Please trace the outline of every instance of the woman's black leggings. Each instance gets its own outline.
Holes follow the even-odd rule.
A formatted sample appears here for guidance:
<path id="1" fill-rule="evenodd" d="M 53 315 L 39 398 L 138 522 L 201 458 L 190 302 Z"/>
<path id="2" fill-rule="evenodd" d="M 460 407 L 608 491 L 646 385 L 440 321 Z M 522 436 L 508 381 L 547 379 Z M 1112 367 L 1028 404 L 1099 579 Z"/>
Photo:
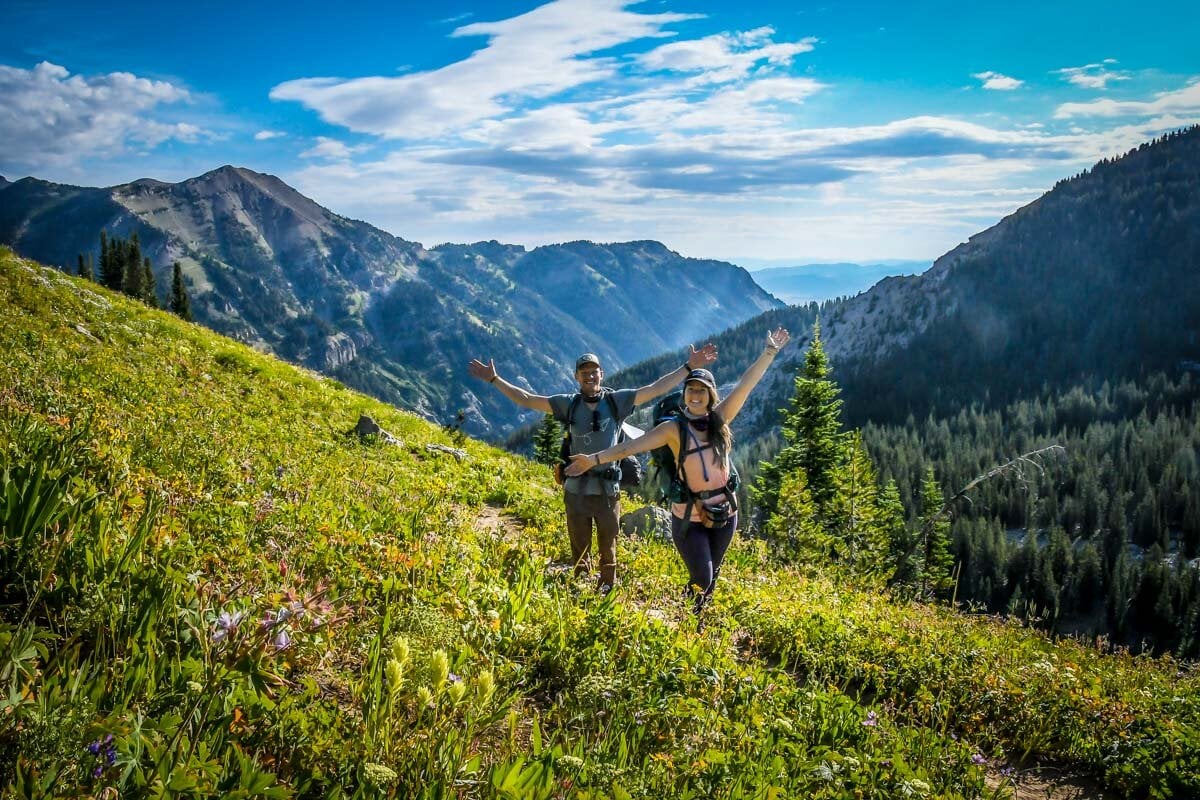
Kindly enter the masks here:
<path id="1" fill-rule="evenodd" d="M 711 595 L 723 561 L 737 526 L 737 515 L 735 512 L 724 526 L 709 528 L 696 521 L 685 521 L 672 514 L 672 540 L 689 571 L 688 597 L 695 591 L 693 611 L 699 613 Z"/>

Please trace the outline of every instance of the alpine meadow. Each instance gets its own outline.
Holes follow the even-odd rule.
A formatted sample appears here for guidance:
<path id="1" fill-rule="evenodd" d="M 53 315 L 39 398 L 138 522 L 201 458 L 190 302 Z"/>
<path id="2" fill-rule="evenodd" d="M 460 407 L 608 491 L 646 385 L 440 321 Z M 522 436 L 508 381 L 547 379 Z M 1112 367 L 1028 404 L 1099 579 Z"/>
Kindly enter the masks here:
<path id="1" fill-rule="evenodd" d="M 0 37 L 0 800 L 1197 800 L 1200 792 L 1200 279 L 1200 4 L 1171 0 L 1142 10 L 1105 0 L 1046 3 L 781 3 L 771 0 L 461 0 L 453 4 L 13 2 Z"/>

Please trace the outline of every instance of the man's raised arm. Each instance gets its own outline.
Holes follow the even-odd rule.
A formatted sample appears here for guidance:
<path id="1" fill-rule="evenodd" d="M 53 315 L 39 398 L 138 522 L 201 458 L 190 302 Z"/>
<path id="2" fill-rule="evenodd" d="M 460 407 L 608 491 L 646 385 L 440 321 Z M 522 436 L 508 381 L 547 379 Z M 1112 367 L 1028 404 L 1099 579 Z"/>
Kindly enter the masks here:
<path id="1" fill-rule="evenodd" d="M 514 403 L 520 406 L 544 413 L 551 413 L 552 409 L 548 397 L 540 395 L 534 395 L 504 380 L 497 373 L 492 359 L 486 363 L 474 358 L 468 365 L 468 371 L 471 376 L 491 384 Z"/>
<path id="2" fill-rule="evenodd" d="M 699 351 L 692 345 L 688 359 L 683 365 L 648 385 L 638 389 L 634 401 L 635 406 L 640 405 L 666 393 L 683 381 L 691 370 L 707 366 L 717 360 L 717 348 L 712 342 L 705 344 Z"/>

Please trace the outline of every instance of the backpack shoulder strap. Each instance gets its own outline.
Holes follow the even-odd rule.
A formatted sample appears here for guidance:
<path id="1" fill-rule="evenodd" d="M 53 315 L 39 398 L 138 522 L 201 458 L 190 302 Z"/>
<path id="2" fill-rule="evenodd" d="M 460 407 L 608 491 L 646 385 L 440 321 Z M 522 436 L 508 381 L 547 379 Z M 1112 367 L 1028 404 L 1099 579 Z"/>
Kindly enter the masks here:
<path id="1" fill-rule="evenodd" d="M 610 412 L 614 420 L 619 426 L 623 421 L 618 414 L 618 410 L 615 398 L 615 392 L 611 391 L 607 391 L 605 394 L 605 398 L 609 406 Z"/>
<path id="2" fill-rule="evenodd" d="M 567 435 L 570 436 L 570 430 L 572 426 L 575 413 L 582 400 L 582 393 L 576 393 L 573 397 L 569 405 L 566 417 Z"/>

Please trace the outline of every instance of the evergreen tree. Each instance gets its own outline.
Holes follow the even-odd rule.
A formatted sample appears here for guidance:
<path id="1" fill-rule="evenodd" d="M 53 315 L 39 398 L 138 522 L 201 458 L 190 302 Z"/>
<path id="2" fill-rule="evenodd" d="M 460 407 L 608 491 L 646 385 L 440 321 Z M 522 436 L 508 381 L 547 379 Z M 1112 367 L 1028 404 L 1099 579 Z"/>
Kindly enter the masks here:
<path id="1" fill-rule="evenodd" d="M 124 279 L 122 289 L 125 294 L 133 298 L 144 299 L 144 290 L 143 281 L 145 272 L 142 260 L 139 255 L 134 261 L 135 254 L 139 252 L 134 241 L 128 251 L 129 258 L 126 262 Z"/>
<path id="2" fill-rule="evenodd" d="M 101 247 L 100 278 L 103 285 L 118 292 L 123 288 L 125 267 L 123 249 L 120 240 L 109 240 L 104 230 L 100 233 Z"/>
<path id="3" fill-rule="evenodd" d="M 83 254 L 79 254 L 77 275 L 80 277 L 88 280 L 92 280 L 93 276 L 91 260 L 91 254 L 89 253 L 86 258 Z"/>
<path id="4" fill-rule="evenodd" d="M 808 488 L 820 518 L 825 519 L 835 490 L 833 473 L 842 451 L 842 441 L 840 417 L 842 402 L 838 397 L 840 389 L 830 377 L 831 369 L 821 343 L 819 321 L 813 325 L 813 340 L 806 354 L 804 365 L 795 378 L 795 391 L 787 409 L 781 426 L 786 445 L 778 454 L 774 462 L 763 462 L 750 495 L 758 506 L 760 517 L 766 519 L 777 511 L 782 478 L 798 468 L 804 471 Z"/>
<path id="5" fill-rule="evenodd" d="M 827 535 L 817 520 L 815 507 L 807 487 L 806 477 L 802 470 L 795 470 L 785 475 L 779 488 L 776 510 L 767 520 L 764 527 L 765 536 L 773 543 L 780 555 L 786 562 L 809 567 L 826 564 L 834 557 L 836 550 L 832 538 Z"/>
<path id="6" fill-rule="evenodd" d="M 831 474 L 834 491 L 829 501 L 826 525 L 837 547 L 839 560 L 860 575 L 883 575 L 888 559 L 888 545 L 879 526 L 878 492 L 874 467 L 862 443 L 861 436 L 856 430 L 847 438 L 845 453 Z"/>
<path id="7" fill-rule="evenodd" d="M 945 596 L 952 584 L 951 572 L 953 558 L 950 552 L 949 537 L 950 522 L 945 518 L 936 518 L 946 503 L 931 466 L 926 472 L 922 486 L 920 519 L 921 535 L 919 546 L 921 555 L 920 584 L 922 596 Z"/>
<path id="8" fill-rule="evenodd" d="M 879 531 L 887 537 L 888 542 L 890 581 L 895 586 L 912 589 L 916 587 L 919 579 L 919 557 L 916 551 L 916 538 L 906 523 L 904 510 L 896 480 L 888 480 L 879 496 Z"/>
<path id="9" fill-rule="evenodd" d="M 172 288 L 169 309 L 184 320 L 192 321 L 192 316 L 189 298 L 186 289 L 180 263 L 176 261 L 173 265 L 173 273 Z"/>
<path id="10" fill-rule="evenodd" d="M 534 435 L 533 441 L 534 451 L 534 460 L 539 463 L 552 466 L 558 462 L 560 457 L 560 450 L 563 437 L 563 429 L 553 414 L 546 414 Z"/>
<path id="11" fill-rule="evenodd" d="M 150 259 L 149 257 L 145 257 L 143 265 L 142 288 L 142 300 L 152 307 L 157 308 L 158 304 L 156 282 Z"/>

